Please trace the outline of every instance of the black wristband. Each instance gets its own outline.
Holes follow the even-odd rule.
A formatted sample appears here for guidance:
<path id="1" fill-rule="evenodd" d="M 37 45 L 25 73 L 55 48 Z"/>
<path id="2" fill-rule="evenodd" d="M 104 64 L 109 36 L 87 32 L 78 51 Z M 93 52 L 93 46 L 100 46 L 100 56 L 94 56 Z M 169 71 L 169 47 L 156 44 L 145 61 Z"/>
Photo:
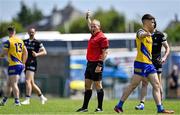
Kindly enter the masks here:
<path id="1" fill-rule="evenodd" d="M 100 67 L 104 66 L 100 63 L 96 64 Z"/>

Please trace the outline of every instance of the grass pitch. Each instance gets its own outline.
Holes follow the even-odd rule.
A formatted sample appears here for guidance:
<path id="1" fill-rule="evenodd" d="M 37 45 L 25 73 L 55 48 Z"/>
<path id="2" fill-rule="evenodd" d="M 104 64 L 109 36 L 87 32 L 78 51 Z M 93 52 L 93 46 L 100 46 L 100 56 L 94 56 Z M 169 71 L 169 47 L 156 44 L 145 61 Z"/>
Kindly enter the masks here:
<path id="1" fill-rule="evenodd" d="M 89 104 L 89 111 L 85 113 L 79 113 L 75 112 L 76 110 L 80 108 L 82 104 L 82 100 L 76 100 L 57 98 L 49 98 L 48 102 L 44 105 L 41 105 L 40 101 L 37 99 L 31 99 L 31 103 L 30 105 L 14 106 L 13 103 L 13 99 L 9 99 L 6 105 L 0 107 L 0 114 L 44 114 L 67 114 L 71 115 L 76 114 L 76 115 L 87 114 L 115 114 L 115 113 L 113 109 L 116 104 L 117 104 L 118 100 L 106 100 L 105 99 L 103 108 L 104 112 L 99 113 L 95 113 L 94 111 L 97 106 L 97 101 L 96 99 L 92 99 Z M 147 100 L 145 104 L 145 110 L 136 110 L 133 108 L 137 105 L 139 101 L 137 100 L 127 100 L 125 104 L 124 105 L 124 113 L 122 114 L 141 114 L 139 115 L 148 114 L 157 114 L 155 104 L 153 100 Z M 164 100 L 163 103 L 165 108 L 174 110 L 175 112 L 175 114 L 179 114 L 180 115 L 180 100 Z"/>

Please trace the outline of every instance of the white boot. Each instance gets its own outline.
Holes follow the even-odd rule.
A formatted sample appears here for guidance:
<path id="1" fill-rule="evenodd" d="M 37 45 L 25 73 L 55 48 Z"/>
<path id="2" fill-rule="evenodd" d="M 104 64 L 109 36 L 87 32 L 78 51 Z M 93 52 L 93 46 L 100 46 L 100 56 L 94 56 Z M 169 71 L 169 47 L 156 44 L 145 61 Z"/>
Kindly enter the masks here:
<path id="1" fill-rule="evenodd" d="M 42 95 L 40 96 L 41 104 L 45 104 L 45 103 L 47 100 L 47 98 Z"/>
<path id="2" fill-rule="evenodd" d="M 26 98 L 23 102 L 21 102 L 22 105 L 26 105 L 30 104 L 30 98 Z"/>

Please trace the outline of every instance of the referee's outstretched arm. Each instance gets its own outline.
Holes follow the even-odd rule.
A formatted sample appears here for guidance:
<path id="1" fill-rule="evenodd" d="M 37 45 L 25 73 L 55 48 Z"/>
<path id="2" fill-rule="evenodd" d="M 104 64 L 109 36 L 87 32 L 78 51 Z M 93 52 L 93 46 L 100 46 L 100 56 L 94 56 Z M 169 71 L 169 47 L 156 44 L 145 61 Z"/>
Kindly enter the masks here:
<path id="1" fill-rule="evenodd" d="M 88 25 L 90 31 L 91 29 L 91 24 L 90 26 L 91 22 L 90 15 L 90 11 L 88 9 L 88 12 L 86 14 L 86 20 L 88 21 Z"/>

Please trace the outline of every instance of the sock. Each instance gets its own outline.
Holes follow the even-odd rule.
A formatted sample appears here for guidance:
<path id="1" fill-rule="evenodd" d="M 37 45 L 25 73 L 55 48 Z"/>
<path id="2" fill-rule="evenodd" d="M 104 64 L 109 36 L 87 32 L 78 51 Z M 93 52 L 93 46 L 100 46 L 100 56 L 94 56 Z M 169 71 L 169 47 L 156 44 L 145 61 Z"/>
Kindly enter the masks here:
<path id="1" fill-rule="evenodd" d="M 97 90 L 97 94 L 98 102 L 98 108 L 101 109 L 102 109 L 103 100 L 104 94 L 104 93 L 103 89 L 99 89 L 101 90 Z"/>
<path id="2" fill-rule="evenodd" d="M 157 111 L 160 112 L 164 110 L 163 105 L 157 105 Z"/>
<path id="3" fill-rule="evenodd" d="M 30 100 L 30 97 L 32 96 L 26 95 L 26 100 Z"/>
<path id="4" fill-rule="evenodd" d="M 87 109 L 88 108 L 88 104 L 92 94 L 92 90 L 86 90 L 84 95 L 84 99 L 83 106 L 82 108 Z"/>
<path id="5" fill-rule="evenodd" d="M 2 102 L 5 103 L 7 102 L 8 97 L 3 97 Z"/>
<path id="6" fill-rule="evenodd" d="M 15 98 L 15 103 L 20 103 L 19 98 Z"/>
<path id="7" fill-rule="evenodd" d="M 26 95 L 26 98 L 30 98 L 32 96 Z"/>
<path id="8" fill-rule="evenodd" d="M 44 99 L 44 95 L 41 94 L 39 97 L 42 99 Z"/>
<path id="9" fill-rule="evenodd" d="M 117 107 L 122 108 L 122 107 L 124 103 L 125 102 L 120 100 L 117 106 Z"/>
<path id="10" fill-rule="evenodd" d="M 140 101 L 140 104 L 144 104 L 144 101 Z"/>

